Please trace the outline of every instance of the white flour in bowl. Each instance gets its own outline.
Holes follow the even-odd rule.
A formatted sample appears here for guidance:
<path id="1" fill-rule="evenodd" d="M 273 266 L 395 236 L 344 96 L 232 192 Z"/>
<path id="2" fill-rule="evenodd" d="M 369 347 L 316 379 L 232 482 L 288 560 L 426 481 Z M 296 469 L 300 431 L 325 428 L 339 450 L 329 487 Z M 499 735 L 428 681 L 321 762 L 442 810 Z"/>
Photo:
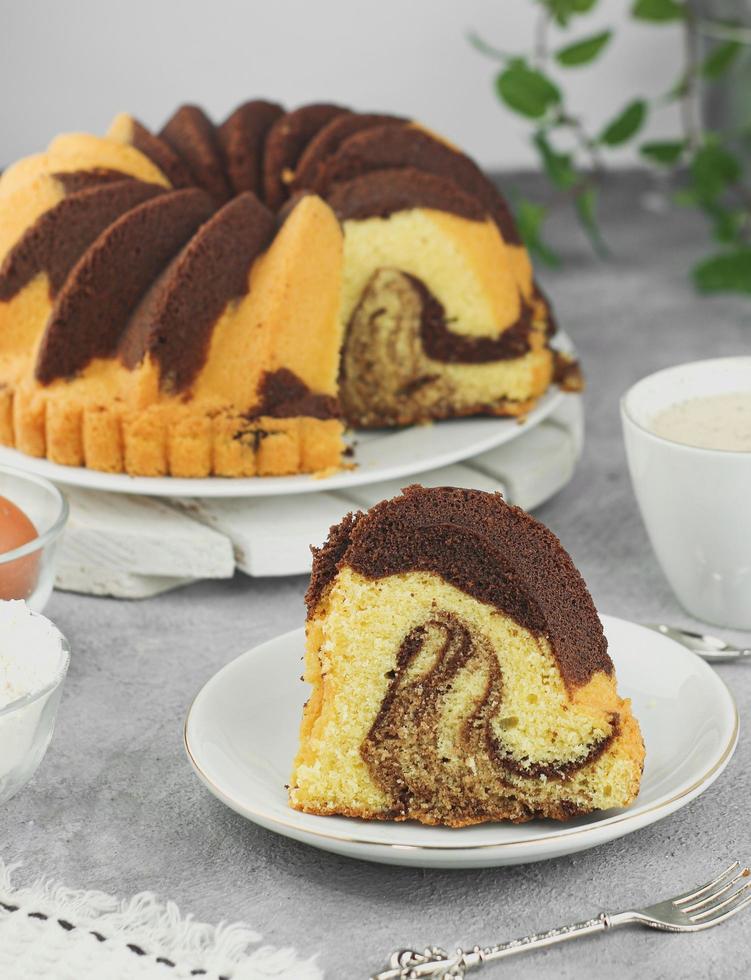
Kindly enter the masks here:
<path id="1" fill-rule="evenodd" d="M 27 783 L 41 761 L 51 738 L 62 681 L 68 662 L 67 645 L 57 628 L 43 617 L 34 615 L 22 600 L 0 601 L 0 805 Z"/>
<path id="2" fill-rule="evenodd" d="M 0 601 L 0 710 L 19 698 L 38 692 L 58 678 L 63 662 L 62 634 L 47 620 L 33 615 L 22 600 Z"/>

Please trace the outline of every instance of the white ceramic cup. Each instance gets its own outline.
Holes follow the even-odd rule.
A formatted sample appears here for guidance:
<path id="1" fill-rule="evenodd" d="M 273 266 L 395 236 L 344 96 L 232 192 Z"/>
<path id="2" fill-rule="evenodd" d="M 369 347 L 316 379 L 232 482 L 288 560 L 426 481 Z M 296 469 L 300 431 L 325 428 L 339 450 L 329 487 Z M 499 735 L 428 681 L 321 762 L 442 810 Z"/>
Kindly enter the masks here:
<path id="1" fill-rule="evenodd" d="M 662 409 L 692 398 L 751 390 L 751 357 L 728 357 L 689 363 L 659 371 L 634 384 L 621 399 L 621 414 L 627 456 L 632 482 L 647 532 L 661 567 L 682 606 L 697 619 L 729 628 L 751 629 L 751 453 L 694 447 L 659 437 L 649 430 L 654 418 Z"/>

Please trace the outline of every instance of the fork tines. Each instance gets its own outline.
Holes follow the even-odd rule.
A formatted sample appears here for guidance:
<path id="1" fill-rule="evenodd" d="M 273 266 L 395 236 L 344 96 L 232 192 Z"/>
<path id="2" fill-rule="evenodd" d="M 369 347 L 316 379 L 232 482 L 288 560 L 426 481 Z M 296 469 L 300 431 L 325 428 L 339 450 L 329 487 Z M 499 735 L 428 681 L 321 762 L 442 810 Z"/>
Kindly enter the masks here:
<path id="1" fill-rule="evenodd" d="M 685 894 L 673 900 L 672 904 L 691 919 L 697 925 L 715 925 L 751 904 L 751 870 L 747 867 L 743 867 L 736 861 L 720 875 L 697 890 Z"/>

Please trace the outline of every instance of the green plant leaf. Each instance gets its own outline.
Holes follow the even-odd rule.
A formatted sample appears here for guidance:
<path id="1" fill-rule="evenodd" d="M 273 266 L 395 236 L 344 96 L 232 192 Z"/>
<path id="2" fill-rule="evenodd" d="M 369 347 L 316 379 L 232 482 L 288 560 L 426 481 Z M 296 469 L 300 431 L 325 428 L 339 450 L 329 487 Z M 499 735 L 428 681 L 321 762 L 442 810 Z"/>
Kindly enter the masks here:
<path id="1" fill-rule="evenodd" d="M 632 8 L 632 16 L 637 19 L 663 23 L 683 19 L 686 15 L 685 5 L 675 0 L 636 0 Z"/>
<path id="2" fill-rule="evenodd" d="M 711 201 L 720 195 L 726 187 L 739 179 L 742 172 L 741 164 L 733 154 L 715 140 L 709 140 L 698 149 L 691 164 L 690 171 L 692 186 L 698 201 Z"/>
<path id="3" fill-rule="evenodd" d="M 678 162 L 686 147 L 686 142 L 682 140 L 680 141 L 654 141 L 642 144 L 639 149 L 640 154 L 646 159 L 652 163 L 662 166 L 673 166 Z"/>
<path id="4" fill-rule="evenodd" d="M 542 237 L 542 227 L 547 216 L 547 208 L 535 202 L 522 198 L 515 202 L 515 213 L 518 229 L 523 240 L 530 251 L 548 265 L 554 267 L 560 265 L 560 260 L 558 256 L 547 244 Z"/>
<path id="5" fill-rule="evenodd" d="M 588 64 L 594 61 L 608 43 L 612 36 L 612 31 L 607 30 L 595 35 L 572 43 L 558 50 L 555 54 L 555 58 L 560 65 L 567 67 L 574 67 Z"/>
<path id="6" fill-rule="evenodd" d="M 748 212 L 744 210 L 736 210 L 727 208 L 716 202 L 705 202 L 700 205 L 712 222 L 714 238 L 724 244 L 740 244 L 740 235 L 748 216 Z"/>
<path id="7" fill-rule="evenodd" d="M 603 257 L 608 255 L 609 251 L 600 231 L 596 213 L 597 199 L 597 190 L 593 187 L 588 187 L 577 194 L 574 200 L 575 208 L 580 224 L 587 235 L 596 253 Z"/>
<path id="8" fill-rule="evenodd" d="M 716 45 L 703 62 L 700 69 L 703 76 L 708 79 L 716 79 L 729 69 L 743 49 L 743 45 L 738 41 L 727 41 L 721 44 Z"/>
<path id="9" fill-rule="evenodd" d="M 647 105 L 644 100 L 638 99 L 630 103 L 605 127 L 599 138 L 599 142 L 605 145 L 612 146 L 623 144 L 632 138 L 642 127 L 647 115 Z"/>
<path id="10" fill-rule="evenodd" d="M 496 76 L 496 91 L 507 106 L 522 115 L 532 118 L 541 118 L 552 105 L 559 104 L 561 96 L 558 87 L 542 73 L 529 67 L 526 63 L 520 60 L 516 60 Z"/>
<path id="11" fill-rule="evenodd" d="M 549 12 L 559 26 L 566 26 L 571 18 L 577 15 L 581 15 L 590 12 L 598 1 L 596 0 L 541 0 L 542 4 Z"/>
<path id="12" fill-rule="evenodd" d="M 544 130 L 540 130 L 533 136 L 533 141 L 538 150 L 545 172 L 553 184 L 557 187 L 565 190 L 571 188 L 576 182 L 576 172 L 572 162 L 571 154 L 560 153 L 553 148 L 548 139 L 547 134 Z"/>
<path id="13" fill-rule="evenodd" d="M 747 293 L 751 293 L 751 248 L 745 247 L 714 255 L 696 265 L 692 271 L 692 275 L 697 288 L 703 292 L 733 291 Z"/>

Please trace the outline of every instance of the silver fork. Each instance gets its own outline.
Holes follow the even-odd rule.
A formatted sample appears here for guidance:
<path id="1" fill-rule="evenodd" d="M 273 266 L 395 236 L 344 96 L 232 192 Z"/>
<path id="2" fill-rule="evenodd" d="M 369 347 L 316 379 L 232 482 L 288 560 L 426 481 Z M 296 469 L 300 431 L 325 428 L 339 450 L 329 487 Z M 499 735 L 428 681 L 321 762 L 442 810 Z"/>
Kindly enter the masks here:
<path id="1" fill-rule="evenodd" d="M 430 980 L 461 980 L 469 970 L 524 951 L 536 949 L 583 936 L 605 931 L 618 926 L 636 924 L 659 930 L 677 932 L 697 932 L 720 924 L 751 904 L 751 870 L 735 862 L 722 873 L 699 888 L 645 908 L 611 914 L 603 913 L 589 920 L 488 947 L 476 947 L 466 952 L 459 947 L 453 955 L 434 945 L 421 952 L 403 949 L 392 954 L 387 969 L 372 976 L 369 980 L 416 980 L 421 977 Z"/>

